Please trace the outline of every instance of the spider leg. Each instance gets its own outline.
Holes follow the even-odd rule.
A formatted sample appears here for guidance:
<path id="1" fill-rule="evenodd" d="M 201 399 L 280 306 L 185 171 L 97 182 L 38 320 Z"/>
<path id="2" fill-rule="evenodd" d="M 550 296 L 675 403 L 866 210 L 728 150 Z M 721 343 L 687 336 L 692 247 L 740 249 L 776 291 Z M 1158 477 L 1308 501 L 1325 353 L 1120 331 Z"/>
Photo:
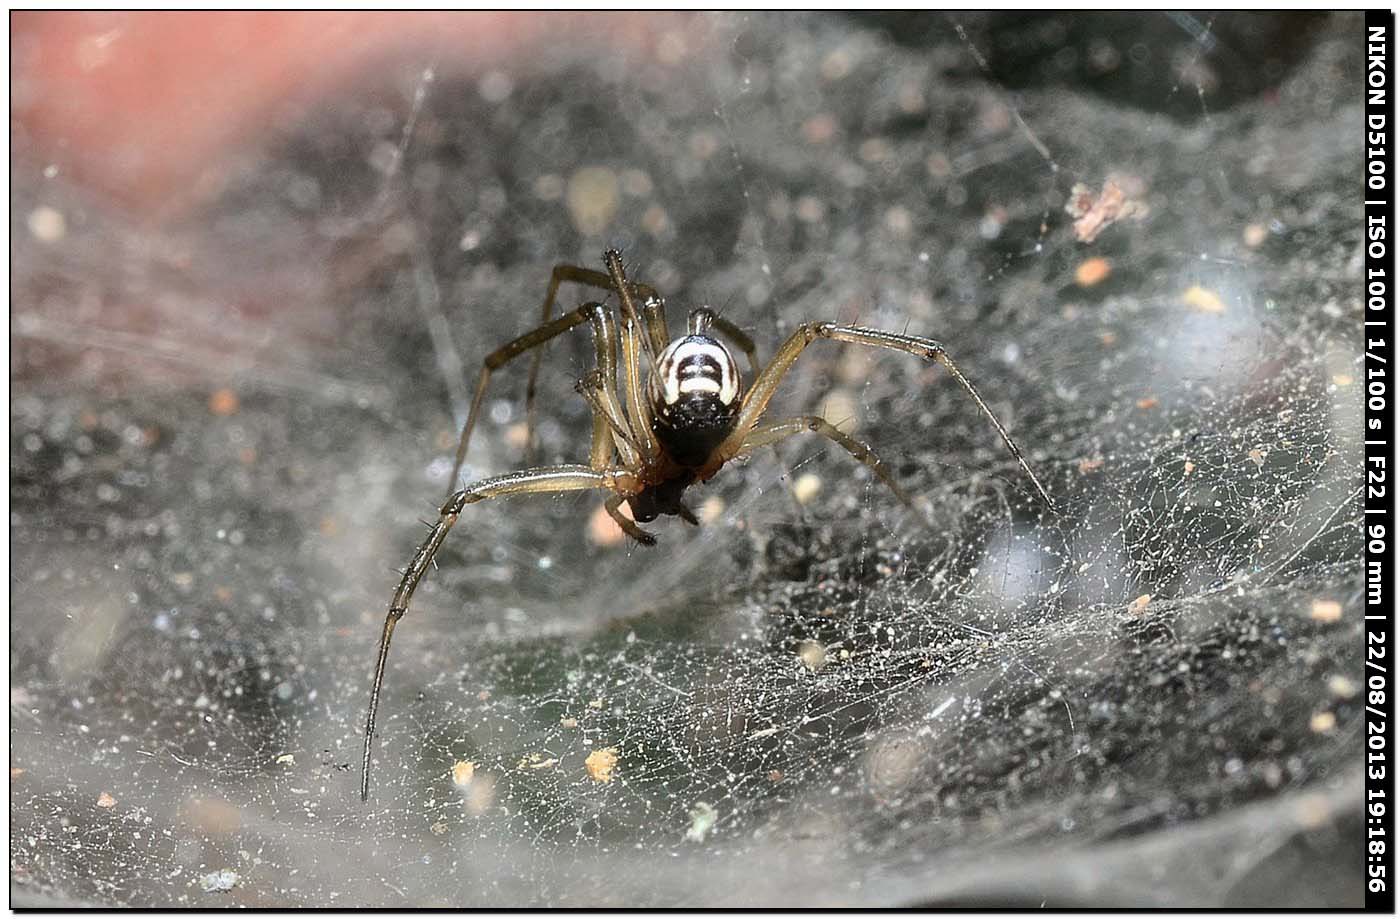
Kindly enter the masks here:
<path id="1" fill-rule="evenodd" d="M 595 369 L 576 383 L 576 391 L 584 397 L 593 410 L 594 430 L 591 455 L 593 468 L 603 468 L 609 465 L 614 446 L 622 453 L 625 465 L 634 467 L 639 448 L 629 429 L 616 395 L 608 386 L 604 376 Z"/>
<path id="2" fill-rule="evenodd" d="M 657 541 L 654 535 L 643 529 L 634 521 L 621 513 L 620 507 L 625 499 L 622 495 L 614 493 L 605 501 L 605 510 L 616 523 L 622 531 L 642 545 L 647 546 L 654 546 Z"/>
<path id="3" fill-rule="evenodd" d="M 608 292 L 615 290 L 613 281 L 609 274 L 575 265 L 559 264 L 552 269 L 550 280 L 541 309 L 541 325 L 549 324 L 553 317 L 553 308 L 561 283 L 570 282 Z M 537 380 L 544 353 L 542 349 L 536 353 L 529 370 L 526 389 L 527 463 L 531 462 L 535 448 L 535 432 Z M 646 300 L 659 299 L 654 289 L 648 285 L 632 283 L 629 287 Z"/>
<path id="4" fill-rule="evenodd" d="M 819 338 L 903 352 L 940 363 L 965 390 L 992 424 L 1047 506 L 1054 512 L 1055 504 L 1004 427 L 987 405 L 971 382 L 958 368 L 941 344 L 932 339 L 871 329 L 845 326 L 830 322 L 809 322 L 802 325 L 782 344 L 769 364 L 758 376 L 746 395 L 733 431 L 717 450 L 715 457 L 702 473 L 702 478 L 713 474 L 722 464 L 741 450 L 745 439 L 766 409 L 783 377 L 806 348 Z"/>
<path id="5" fill-rule="evenodd" d="M 622 384 L 627 416 L 630 428 L 644 464 L 649 463 L 658 456 L 660 449 L 652 427 L 653 419 L 643 374 L 646 369 L 654 365 L 643 352 L 643 342 L 646 337 L 639 325 L 625 315 L 622 320 L 620 336 L 621 340 Z"/>
<path id="6" fill-rule="evenodd" d="M 704 333 L 711 327 L 729 340 L 745 354 L 755 379 L 760 375 L 761 369 L 757 348 L 752 338 L 736 325 L 707 307 L 702 307 L 691 312 L 688 321 L 688 330 L 693 334 Z M 791 467 L 775 442 L 772 451 L 782 472 L 782 480 L 793 507 L 800 518 L 805 518 L 805 508 L 796 496 Z"/>
<path id="7" fill-rule="evenodd" d="M 595 302 L 586 304 L 515 339 L 488 355 L 484 361 L 466 423 L 462 430 L 448 486 L 449 495 L 457 488 L 460 473 L 492 373 L 511 360 L 533 349 L 538 349 L 548 341 L 585 322 L 591 322 L 598 370 L 608 379 L 616 380 L 617 334 L 611 313 L 603 306 Z M 543 351 L 535 350 L 537 358 Z"/>
<path id="8" fill-rule="evenodd" d="M 627 279 L 620 251 L 609 247 L 604 253 L 604 261 L 611 279 L 613 289 L 618 294 L 624 321 L 629 320 L 643 330 L 642 345 L 653 364 L 667 344 L 668 336 L 664 316 L 664 303 L 654 290 L 645 285 L 634 284 Z M 639 311 L 633 293 L 643 297 L 643 308 Z"/>
<path id="9" fill-rule="evenodd" d="M 598 470 L 579 465 L 561 465 L 527 469 L 482 480 L 454 493 L 441 508 L 438 521 L 416 551 L 392 598 L 382 631 L 366 721 L 362 769 L 361 800 L 367 800 L 377 710 L 391 641 L 395 627 L 407 610 L 413 594 L 465 506 L 487 499 L 524 493 L 555 493 L 591 489 L 608 489 L 623 497 L 636 492 L 640 486 L 631 472 L 621 468 Z"/>
<path id="10" fill-rule="evenodd" d="M 745 437 L 737 456 L 743 455 L 764 445 L 773 444 L 792 436 L 806 432 L 816 433 L 842 446 L 856 459 L 869 468 L 907 507 L 915 508 L 913 500 L 897 483 L 888 467 L 868 445 L 841 431 L 821 416 L 801 416 L 756 428 Z"/>

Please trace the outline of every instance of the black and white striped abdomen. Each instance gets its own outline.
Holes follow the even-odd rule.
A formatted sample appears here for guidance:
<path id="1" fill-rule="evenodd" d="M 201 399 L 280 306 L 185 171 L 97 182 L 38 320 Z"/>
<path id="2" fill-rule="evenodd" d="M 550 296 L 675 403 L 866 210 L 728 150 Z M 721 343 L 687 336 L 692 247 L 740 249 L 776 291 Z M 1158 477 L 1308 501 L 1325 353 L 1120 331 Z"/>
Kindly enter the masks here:
<path id="1" fill-rule="evenodd" d="M 692 334 L 672 342 L 659 357 L 649 386 L 654 418 L 653 430 L 664 451 L 678 464 L 689 467 L 703 466 L 732 429 L 739 410 L 741 383 L 737 366 L 730 352 L 716 340 L 702 334 Z"/>
<path id="2" fill-rule="evenodd" d="M 740 381 L 737 365 L 729 351 L 719 342 L 705 335 L 689 335 L 671 342 L 658 358 L 653 393 L 658 408 L 674 406 L 684 401 L 700 398 L 716 400 L 721 407 L 730 408 L 736 404 L 739 395 Z"/>

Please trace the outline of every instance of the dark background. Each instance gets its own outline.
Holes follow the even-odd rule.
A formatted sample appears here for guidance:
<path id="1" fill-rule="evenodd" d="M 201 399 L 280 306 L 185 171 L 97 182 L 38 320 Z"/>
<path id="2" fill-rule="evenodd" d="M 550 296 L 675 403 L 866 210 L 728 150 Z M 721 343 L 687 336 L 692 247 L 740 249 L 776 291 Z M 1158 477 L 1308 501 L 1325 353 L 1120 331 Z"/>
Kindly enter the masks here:
<path id="1" fill-rule="evenodd" d="M 12 20 L 11 869 L 13 902 L 28 905 L 966 905 L 1357 906 L 1362 904 L 1359 573 L 1361 18 L 1195 13 L 1170 15 L 514 16 L 259 14 L 26 14 Z M 471 377 L 485 352 L 530 327 L 554 262 L 594 264 L 608 243 L 669 297 L 674 324 L 691 305 L 714 304 L 770 350 L 798 321 L 829 317 L 937 336 L 984 391 L 1062 507 L 1049 515 L 970 401 L 939 371 L 906 358 L 815 346 L 784 387 L 785 407 L 822 410 L 875 445 L 925 507 L 911 514 L 837 450 L 797 440 L 783 459 L 816 495 L 799 508 L 771 455 L 729 468 L 703 491 L 713 518 L 701 531 L 665 519 L 651 551 L 590 538 L 596 498 L 512 499 L 465 515 L 400 629 L 386 684 L 372 800 L 357 798 L 360 732 L 383 605 L 443 491 Z M 543 377 L 542 459 L 586 458 L 587 408 L 571 391 L 590 353 L 582 336 L 551 348 Z M 523 368 L 500 374 L 469 462 L 473 476 L 518 467 Z M 1079 182 L 1096 195 L 1111 178 L 1139 210 L 1082 243 L 1064 207 Z M 612 782 L 589 777 L 587 755 L 607 747 L 619 757 Z M 476 767 L 465 788 L 450 777 L 456 762 Z"/>

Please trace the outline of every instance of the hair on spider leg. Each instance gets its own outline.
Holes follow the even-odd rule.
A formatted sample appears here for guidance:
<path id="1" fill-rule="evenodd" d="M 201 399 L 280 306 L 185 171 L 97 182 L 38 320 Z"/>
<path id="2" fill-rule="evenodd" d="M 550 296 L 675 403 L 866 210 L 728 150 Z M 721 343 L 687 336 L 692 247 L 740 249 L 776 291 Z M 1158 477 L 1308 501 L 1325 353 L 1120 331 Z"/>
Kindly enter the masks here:
<path id="1" fill-rule="evenodd" d="M 525 353 L 535 353 L 527 395 L 527 425 L 532 423 L 534 383 L 544 344 L 572 329 L 588 324 L 594 346 L 595 368 L 579 380 L 576 389 L 588 401 L 594 420 L 587 464 L 535 466 L 467 483 L 449 494 L 400 578 L 382 627 L 365 724 L 360 793 L 368 800 L 376 719 L 393 633 L 427 571 L 437 568 L 437 553 L 468 505 L 504 496 L 603 491 L 609 514 L 636 542 L 651 545 L 656 539 L 638 525 L 669 515 L 698 526 L 699 521 L 682 498 L 688 488 L 708 482 L 727 464 L 799 434 L 816 434 L 838 445 L 884 483 L 900 501 L 913 508 L 911 498 L 873 449 L 816 414 L 769 420 L 768 408 L 782 381 L 808 347 L 821 340 L 901 352 L 941 364 L 985 415 L 1048 507 L 1054 503 L 1008 432 L 940 343 L 932 339 L 829 321 L 806 321 L 794 328 L 764 364 L 758 360 L 756 345 L 746 332 L 705 306 L 690 311 L 684 334 L 671 338 L 662 297 L 652 286 L 629 279 L 621 252 L 613 247 L 604 252 L 605 272 L 569 265 L 554 266 L 538 326 L 486 355 L 467 419 L 459 438 L 451 484 L 464 465 L 472 433 L 493 371 Z M 558 287 L 566 282 L 600 290 L 616 300 L 611 306 L 593 300 L 557 318 L 552 313 Z M 744 352 L 754 376 L 746 389 L 733 348 Z M 631 512 L 630 519 L 620 512 L 624 503 Z"/>

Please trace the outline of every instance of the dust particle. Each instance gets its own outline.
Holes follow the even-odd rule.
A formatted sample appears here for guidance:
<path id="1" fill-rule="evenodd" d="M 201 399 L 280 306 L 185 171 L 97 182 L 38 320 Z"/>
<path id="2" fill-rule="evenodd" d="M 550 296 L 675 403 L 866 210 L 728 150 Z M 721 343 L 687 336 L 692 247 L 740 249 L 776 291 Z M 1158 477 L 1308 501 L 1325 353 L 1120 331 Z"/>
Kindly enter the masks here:
<path id="1" fill-rule="evenodd" d="M 448 831 L 448 827 L 446 823 L 442 821 L 434 822 L 430 827 L 430 831 L 435 835 L 443 835 Z"/>
<path id="2" fill-rule="evenodd" d="M 66 220 L 62 212 L 48 206 L 41 206 L 36 208 L 28 215 L 27 222 L 28 228 L 32 236 L 41 242 L 48 243 L 54 243 L 62 240 L 66 233 Z"/>
<path id="3" fill-rule="evenodd" d="M 1188 476 L 1192 474 L 1196 468 L 1196 464 L 1188 459 L 1184 462 L 1183 471 L 1184 476 Z"/>
<path id="4" fill-rule="evenodd" d="M 577 728 L 579 723 L 576 717 L 562 717 L 560 723 L 561 727 L 569 729 Z"/>
<path id="5" fill-rule="evenodd" d="M 717 812 L 715 808 L 706 802 L 701 801 L 689 810 L 691 824 L 685 835 L 685 839 L 699 843 L 703 841 L 717 821 Z"/>
<path id="6" fill-rule="evenodd" d="M 1076 465 L 1081 475 L 1086 475 L 1101 470 L 1105 462 L 1103 456 L 1098 456 L 1090 458 L 1081 458 Z"/>
<path id="7" fill-rule="evenodd" d="M 1242 233 L 1242 237 L 1246 246 L 1250 248 L 1257 248 L 1263 244 L 1267 238 L 1268 232 L 1265 225 L 1258 223 L 1252 223 L 1245 226 Z"/>
<path id="8" fill-rule="evenodd" d="M 224 869 L 206 874 L 200 877 L 199 883 L 204 892 L 226 892 L 238 885 L 241 879 L 239 873 L 230 869 Z"/>
<path id="9" fill-rule="evenodd" d="M 1107 279 L 1111 273 L 1112 268 L 1111 263 L 1107 258 L 1095 257 L 1086 260 L 1076 267 L 1075 280 L 1078 285 L 1085 288 L 1093 287 Z"/>
<path id="10" fill-rule="evenodd" d="M 239 409 L 239 399 L 231 389 L 223 388 L 211 393 L 208 402 L 209 411 L 216 416 L 226 417 L 237 413 Z"/>
<path id="11" fill-rule="evenodd" d="M 618 208 L 620 196 L 618 175 L 610 169 L 603 167 L 583 167 L 570 176 L 567 184 L 566 201 L 573 224 L 580 233 L 591 236 L 602 233 L 611 222 Z"/>
<path id="12" fill-rule="evenodd" d="M 1210 314 L 1220 314 L 1225 312 L 1226 305 L 1219 295 L 1212 291 L 1199 285 L 1193 285 L 1181 294 L 1181 301 L 1195 311 Z"/>
<path id="13" fill-rule="evenodd" d="M 596 782 L 603 784 L 610 783 L 614 777 L 614 771 L 619 759 L 618 749 L 614 747 L 593 750 L 585 760 L 585 767 L 590 778 Z"/>
<path id="14" fill-rule="evenodd" d="M 1138 400 L 1136 406 L 1141 410 L 1149 410 L 1157 407 L 1160 403 L 1156 397 L 1148 396 Z"/>
<path id="15" fill-rule="evenodd" d="M 712 495 L 704 499 L 696 511 L 698 519 L 705 525 L 714 524 L 719 519 L 725 508 L 725 501 L 717 495 Z"/>
<path id="16" fill-rule="evenodd" d="M 110 809 L 116 806 L 116 800 L 108 791 L 102 791 L 98 797 L 96 803 L 97 806 L 105 809 Z"/>
<path id="17" fill-rule="evenodd" d="M 12 767 L 10 770 L 10 776 L 12 781 L 17 779 L 27 771 L 23 768 L 17 767 Z"/>
<path id="18" fill-rule="evenodd" d="M 803 473 L 793 484 L 793 495 L 799 504 L 806 505 L 819 494 L 822 488 L 822 479 L 814 473 Z"/>
<path id="19" fill-rule="evenodd" d="M 457 761 L 452 768 L 451 774 L 454 785 L 461 787 L 465 787 L 470 784 L 475 773 L 476 767 L 474 763 L 466 761 Z"/>
<path id="20" fill-rule="evenodd" d="M 1333 376 L 1332 380 L 1335 385 L 1339 387 L 1349 386 L 1355 380 L 1351 375 L 1343 373 L 1338 373 Z"/>
<path id="21" fill-rule="evenodd" d="M 1342 606 L 1340 602 L 1333 600 L 1313 600 L 1310 611 L 1310 617 L 1317 622 L 1331 623 L 1339 621 L 1342 616 Z"/>
<path id="22" fill-rule="evenodd" d="M 820 642 L 808 638 L 798 644 L 797 655 L 802 664 L 810 671 L 814 673 L 822 669 L 827 664 L 827 650 L 825 645 Z"/>
<path id="23" fill-rule="evenodd" d="M 1255 463 L 1258 468 L 1263 466 L 1265 459 L 1265 453 L 1260 449 L 1256 447 L 1251 449 L 1247 454 L 1248 459 Z"/>
<path id="24" fill-rule="evenodd" d="M 288 765 L 294 764 L 294 755 L 289 753 L 285 753 L 278 756 L 275 761 L 277 764 Z"/>
<path id="25" fill-rule="evenodd" d="M 1127 610 L 1128 614 L 1134 616 L 1140 616 L 1147 608 L 1152 599 L 1152 594 L 1142 594 L 1128 604 Z"/>
<path id="26" fill-rule="evenodd" d="M 1297 801 L 1295 814 L 1298 821 L 1303 827 L 1315 829 L 1324 826 L 1329 819 L 1330 811 L 1325 798 L 1318 794 L 1306 794 Z"/>
<path id="27" fill-rule="evenodd" d="M 1332 712 L 1322 711 L 1314 714 L 1310 720 L 1310 729 L 1316 733 L 1325 733 L 1334 729 L 1336 725 L 1336 717 Z"/>
<path id="28" fill-rule="evenodd" d="M 837 125 L 835 117 L 828 113 L 820 113 L 806 120 L 801 127 L 801 132 L 805 140 L 810 144 L 822 144 L 828 142 L 835 136 Z"/>
<path id="29" fill-rule="evenodd" d="M 509 426 L 504 431 L 503 438 L 507 445 L 513 449 L 524 449 L 528 442 L 529 430 L 527 422 L 520 422 Z"/>
<path id="30" fill-rule="evenodd" d="M 1332 695 L 1339 698 L 1352 698 L 1359 690 L 1357 683 L 1345 676 L 1339 674 L 1335 674 L 1328 678 L 1327 686 Z"/>
<path id="31" fill-rule="evenodd" d="M 767 778 L 770 783 L 776 784 L 782 782 L 786 776 L 782 770 L 774 769 L 767 772 Z"/>
<path id="32" fill-rule="evenodd" d="M 1080 183 L 1073 186 L 1064 210 L 1075 219 L 1074 230 L 1077 241 L 1090 244 L 1108 227 L 1119 220 L 1129 217 L 1140 219 L 1146 215 L 1148 207 L 1140 201 L 1130 200 L 1117 181 L 1109 177 L 1097 197 L 1089 186 Z"/>

